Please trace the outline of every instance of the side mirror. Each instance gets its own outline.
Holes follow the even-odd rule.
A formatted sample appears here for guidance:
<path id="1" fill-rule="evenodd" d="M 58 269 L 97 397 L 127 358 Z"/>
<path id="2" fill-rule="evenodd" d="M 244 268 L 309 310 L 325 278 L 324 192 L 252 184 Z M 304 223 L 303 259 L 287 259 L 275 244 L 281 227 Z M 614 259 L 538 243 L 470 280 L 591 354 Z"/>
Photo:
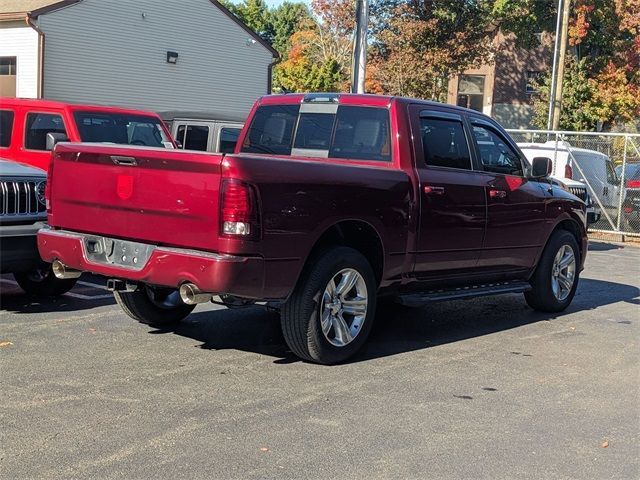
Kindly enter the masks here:
<path id="1" fill-rule="evenodd" d="M 49 132 L 46 136 L 46 151 L 52 151 L 57 143 L 69 140 L 68 139 L 67 135 L 63 133 Z"/>
<path id="2" fill-rule="evenodd" d="M 532 177 L 537 178 L 543 178 L 547 177 L 551 174 L 553 166 L 551 159 L 546 157 L 537 157 L 533 159 L 532 166 Z"/>

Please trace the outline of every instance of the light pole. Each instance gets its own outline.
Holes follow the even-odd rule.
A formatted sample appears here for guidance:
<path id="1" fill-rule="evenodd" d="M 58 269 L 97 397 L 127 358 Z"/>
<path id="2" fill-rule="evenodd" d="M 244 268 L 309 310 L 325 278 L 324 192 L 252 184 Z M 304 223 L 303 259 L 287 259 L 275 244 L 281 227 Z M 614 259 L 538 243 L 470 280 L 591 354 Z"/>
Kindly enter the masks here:
<path id="1" fill-rule="evenodd" d="M 558 130 L 561 112 L 564 70 L 568 36 L 568 29 L 570 6 L 571 0 L 559 0 L 554 53 L 551 88 L 549 94 L 549 111 L 547 127 L 548 130 Z"/>
<path id="2" fill-rule="evenodd" d="M 368 24 L 369 0 L 358 0 L 356 12 L 356 26 L 354 34 L 354 45 L 352 63 L 351 93 L 365 93 L 365 77 L 367 50 L 367 36 Z"/>

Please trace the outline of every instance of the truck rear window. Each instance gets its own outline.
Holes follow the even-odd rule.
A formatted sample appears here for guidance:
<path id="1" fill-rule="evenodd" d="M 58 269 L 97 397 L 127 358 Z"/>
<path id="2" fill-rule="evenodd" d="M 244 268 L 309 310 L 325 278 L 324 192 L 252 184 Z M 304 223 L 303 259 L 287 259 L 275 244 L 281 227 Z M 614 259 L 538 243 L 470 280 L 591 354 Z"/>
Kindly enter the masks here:
<path id="1" fill-rule="evenodd" d="M 380 161 L 391 161 L 389 112 L 386 108 L 350 106 L 339 106 L 331 112 L 313 111 L 301 111 L 301 105 L 266 105 L 258 108 L 251 123 L 248 133 L 242 145 L 241 152 L 307 156 Z"/>
<path id="2" fill-rule="evenodd" d="M 91 112 L 77 111 L 74 115 L 81 141 L 86 142 L 108 143 L 158 147 L 173 148 L 173 144 L 166 134 L 159 119 L 150 116 L 122 114 L 103 112 Z"/>

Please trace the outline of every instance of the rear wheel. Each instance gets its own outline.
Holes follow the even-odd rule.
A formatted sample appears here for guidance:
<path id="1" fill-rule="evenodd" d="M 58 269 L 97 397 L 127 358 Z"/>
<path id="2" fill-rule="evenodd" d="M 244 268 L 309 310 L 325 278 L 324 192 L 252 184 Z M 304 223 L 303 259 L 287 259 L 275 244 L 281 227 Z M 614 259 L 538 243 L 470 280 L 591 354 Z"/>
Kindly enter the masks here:
<path id="1" fill-rule="evenodd" d="M 559 312 L 565 310 L 571 302 L 575 294 L 579 279 L 580 254 L 576 239 L 571 233 L 565 230 L 559 230 L 553 234 L 543 252 L 536 270 L 531 280 L 532 289 L 525 293 L 525 299 L 530 306 L 537 310 L 547 312 Z"/>
<path id="2" fill-rule="evenodd" d="M 59 296 L 69 291 L 75 286 L 77 279 L 58 279 L 54 274 L 50 265 L 47 265 L 33 271 L 29 272 L 14 273 L 14 277 L 19 286 L 27 293 L 40 296 Z"/>
<path id="3" fill-rule="evenodd" d="M 372 327 L 376 305 L 376 283 L 372 268 L 364 256 L 354 249 L 343 247 L 337 247 L 323 252 L 303 275 L 290 298 L 283 306 L 281 313 L 281 325 L 286 342 L 293 352 L 302 359 L 324 364 L 334 364 L 346 360 L 358 351 L 367 339 Z"/>
<path id="4" fill-rule="evenodd" d="M 195 307 L 195 305 L 187 305 L 181 300 L 178 289 L 156 287 L 140 284 L 134 292 L 120 291 L 115 291 L 114 296 L 116 301 L 127 315 L 140 322 L 155 327 L 166 327 L 178 323 L 189 315 Z"/>

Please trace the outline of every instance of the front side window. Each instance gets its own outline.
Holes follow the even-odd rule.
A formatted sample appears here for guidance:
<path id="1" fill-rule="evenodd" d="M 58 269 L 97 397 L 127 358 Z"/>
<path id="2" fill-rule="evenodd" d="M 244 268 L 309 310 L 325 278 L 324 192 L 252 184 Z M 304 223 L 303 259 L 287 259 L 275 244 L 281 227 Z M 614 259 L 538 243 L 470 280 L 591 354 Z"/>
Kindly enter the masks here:
<path id="1" fill-rule="evenodd" d="M 89 112 L 79 111 L 74 113 L 75 122 L 82 142 L 108 143 L 169 148 L 173 148 L 173 144 L 166 134 L 162 126 L 161 120 L 150 116 L 130 114 L 124 114 L 105 112 Z"/>
<path id="2" fill-rule="evenodd" d="M 209 132 L 209 127 L 200 125 L 187 125 L 183 124 L 178 127 L 177 134 L 177 139 L 183 149 L 202 151 L 207 151 Z"/>
<path id="3" fill-rule="evenodd" d="M 48 133 L 58 133 L 66 135 L 66 131 L 62 117 L 58 114 L 38 113 L 28 113 L 26 118 L 25 133 L 25 148 L 31 150 L 46 150 L 46 138 Z"/>
<path id="4" fill-rule="evenodd" d="M 473 128 L 474 137 L 480 154 L 480 158 L 485 171 L 509 175 L 523 176 L 523 169 L 521 159 L 514 149 L 508 145 L 504 139 L 499 134 L 489 127 L 474 125 Z"/>
<path id="5" fill-rule="evenodd" d="M 14 117 L 14 112 L 9 110 L 0 110 L 0 147 L 6 148 L 10 146 L 13 129 Z"/>
<path id="6" fill-rule="evenodd" d="M 615 171 L 615 169 L 611 160 L 607 159 L 606 162 L 606 166 L 607 182 L 610 184 L 618 184 L 619 180 Z"/>
<path id="7" fill-rule="evenodd" d="M 241 128 L 225 128 L 220 129 L 219 153 L 233 153 L 235 149 L 241 130 Z"/>
<path id="8" fill-rule="evenodd" d="M 469 150 L 463 126 L 460 121 L 454 120 L 435 118 L 420 118 L 421 132 L 425 160 L 428 166 L 436 166 L 470 170 L 472 168 Z"/>

